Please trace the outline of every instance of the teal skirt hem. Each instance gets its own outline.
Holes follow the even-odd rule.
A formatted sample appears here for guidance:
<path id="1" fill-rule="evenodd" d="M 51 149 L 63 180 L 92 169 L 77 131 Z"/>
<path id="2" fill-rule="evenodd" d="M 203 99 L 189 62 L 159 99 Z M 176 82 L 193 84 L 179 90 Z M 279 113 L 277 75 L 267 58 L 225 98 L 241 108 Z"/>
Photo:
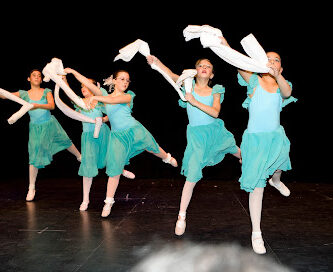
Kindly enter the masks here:
<path id="1" fill-rule="evenodd" d="M 51 163 L 53 155 L 61 151 L 70 147 L 72 143 L 67 134 L 54 116 L 52 115 L 48 121 L 41 123 L 37 124 L 30 122 L 29 127 L 29 140 L 28 144 L 29 160 L 29 164 L 37 168 L 43 168 Z"/>
<path id="2" fill-rule="evenodd" d="M 237 153 L 238 149 L 233 134 L 225 128 L 223 120 L 217 119 L 212 123 L 207 125 L 193 126 L 187 125 L 187 144 L 182 163 L 181 174 L 185 176 L 187 181 L 194 182 L 198 182 L 203 177 L 202 173 L 202 169 L 207 166 L 213 166 L 221 162 L 227 153 L 233 154 Z"/>
<path id="3" fill-rule="evenodd" d="M 81 137 L 81 162 L 80 167 L 78 173 L 80 176 L 87 177 L 94 177 L 98 175 L 98 170 L 105 168 L 106 164 L 106 156 L 108 143 L 109 139 L 110 129 L 106 124 L 103 124 L 100 130 L 98 139 L 93 137 L 93 131 L 86 132 L 82 132 Z"/>
<path id="4" fill-rule="evenodd" d="M 160 153 L 159 146 L 149 131 L 140 123 L 137 120 L 135 125 L 127 129 L 119 131 L 113 131 L 111 127 L 111 131 L 107 150 L 106 161 L 106 174 L 110 177 L 119 175 L 123 172 L 124 166 L 130 164 L 130 159 L 141 153 L 146 150 L 155 153 Z"/>
<path id="5" fill-rule="evenodd" d="M 241 189 L 251 193 L 256 187 L 263 188 L 266 186 L 266 181 L 269 176 L 273 175 L 276 170 L 286 171 L 292 169 L 289 156 L 290 148 L 290 142 L 285 133 L 284 129 L 281 125 L 279 128 L 271 132 L 249 133 L 246 129 L 242 138 L 241 150 L 242 158 L 242 174 L 239 180 Z"/>

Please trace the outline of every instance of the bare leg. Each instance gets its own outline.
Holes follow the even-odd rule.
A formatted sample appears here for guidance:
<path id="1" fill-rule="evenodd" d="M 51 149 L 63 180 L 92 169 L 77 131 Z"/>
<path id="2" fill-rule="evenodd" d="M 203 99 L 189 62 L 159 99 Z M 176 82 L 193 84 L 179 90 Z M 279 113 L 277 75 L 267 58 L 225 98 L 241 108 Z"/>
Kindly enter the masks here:
<path id="1" fill-rule="evenodd" d="M 118 176 L 110 177 L 108 179 L 106 197 L 105 201 L 104 199 L 105 204 L 101 215 L 102 217 L 106 217 L 110 214 L 112 206 L 114 203 L 114 196 L 116 191 L 119 184 L 120 175 L 116 175 Z"/>
<path id="2" fill-rule="evenodd" d="M 177 223 L 176 221 L 175 234 L 177 235 L 181 235 L 185 232 L 186 224 L 185 220 L 186 218 L 186 212 L 193 194 L 193 190 L 196 184 L 197 183 L 193 182 L 186 181 L 183 188 L 181 199 L 180 208 Z"/>
<path id="3" fill-rule="evenodd" d="M 76 148 L 74 144 L 73 144 L 68 148 L 66 149 L 76 157 L 78 161 L 81 161 L 81 155 L 77 148 Z"/>
<path id="4" fill-rule="evenodd" d="M 83 202 L 81 204 L 79 209 L 82 211 L 83 211 L 87 210 L 89 202 L 89 196 L 92 183 L 93 178 L 89 177 L 83 177 Z"/>
<path id="5" fill-rule="evenodd" d="M 29 165 L 29 189 L 26 198 L 27 201 L 32 201 L 34 199 L 35 193 L 35 185 L 38 172 L 38 168 L 34 167 L 33 165 Z"/>
<path id="6" fill-rule="evenodd" d="M 249 195 L 249 206 L 250 214 L 252 225 L 252 242 L 253 250 L 258 254 L 262 254 L 266 253 L 266 249 L 265 249 L 263 240 L 261 234 L 261 230 L 260 226 L 261 220 L 262 205 L 264 188 L 255 188 Z"/>

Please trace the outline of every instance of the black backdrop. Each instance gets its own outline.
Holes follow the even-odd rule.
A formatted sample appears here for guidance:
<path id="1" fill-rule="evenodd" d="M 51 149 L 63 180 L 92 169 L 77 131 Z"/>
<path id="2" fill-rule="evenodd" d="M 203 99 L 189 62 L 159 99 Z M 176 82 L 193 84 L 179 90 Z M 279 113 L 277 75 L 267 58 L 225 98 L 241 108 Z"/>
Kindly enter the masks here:
<path id="1" fill-rule="evenodd" d="M 230 8 L 220 4 L 192 8 L 188 10 L 178 8 L 169 2 L 157 8 L 135 5 L 124 2 L 116 6 L 111 4 L 107 6 L 80 3 L 80 9 L 62 2 L 60 7 L 43 8 L 31 2 L 18 9 L 12 5 L 3 12 L 8 17 L 2 17 L 1 61 L 0 87 L 9 91 L 30 88 L 26 78 L 32 68 L 41 68 L 54 57 L 62 59 L 65 66 L 73 68 L 85 75 L 101 82 L 115 70 L 121 68 L 130 72 L 132 82 L 129 88 L 137 94 L 134 103 L 133 116 L 151 132 L 161 146 L 177 158 L 180 164 L 186 144 L 186 130 L 187 120 L 186 111 L 178 106 L 178 95 L 162 76 L 147 65 L 144 57 L 138 53 L 130 63 L 112 61 L 120 48 L 139 38 L 149 43 L 151 53 L 158 57 L 176 73 L 181 73 L 183 69 L 193 68 L 197 58 L 206 57 L 212 61 L 216 72 L 214 83 L 225 85 L 226 92 L 220 115 L 227 127 L 235 136 L 238 146 L 247 124 L 248 112 L 240 106 L 246 96 L 246 88 L 238 85 L 235 68 L 219 59 L 211 50 L 202 48 L 198 39 L 186 42 L 181 32 L 189 24 L 207 24 L 221 29 L 231 46 L 242 53 L 240 39 L 252 32 L 266 51 L 276 51 L 282 56 L 283 76 L 293 83 L 293 95 L 300 100 L 286 107 L 281 114 L 281 121 L 291 142 L 291 155 L 293 170 L 284 175 L 284 179 L 321 182 L 330 181 L 330 127 L 332 123 L 330 85 L 330 70 L 325 67 L 332 55 L 327 38 L 329 30 L 324 6 L 298 6 L 291 9 L 288 4 L 275 5 L 267 3 L 261 8 L 256 7 L 258 3 L 245 6 L 239 3 Z M 12 125 L 7 124 L 8 117 L 20 107 L 11 101 L 0 100 L 1 178 L 28 178 L 28 114 Z M 130 168 L 141 178 L 180 177 L 180 169 L 172 169 L 150 154 L 143 154 L 131 160 Z M 40 173 L 48 177 L 76 177 L 79 164 L 67 151 L 55 155 L 54 162 Z M 237 159 L 228 155 L 220 165 L 204 170 L 205 179 L 237 179 L 241 173 Z M 80 149 L 81 124 L 66 117 L 56 108 L 53 112 L 76 146 Z M 79 95 L 80 87 L 73 77 L 69 77 L 69 83 Z M 54 83 L 43 83 L 43 87 L 54 88 Z"/>

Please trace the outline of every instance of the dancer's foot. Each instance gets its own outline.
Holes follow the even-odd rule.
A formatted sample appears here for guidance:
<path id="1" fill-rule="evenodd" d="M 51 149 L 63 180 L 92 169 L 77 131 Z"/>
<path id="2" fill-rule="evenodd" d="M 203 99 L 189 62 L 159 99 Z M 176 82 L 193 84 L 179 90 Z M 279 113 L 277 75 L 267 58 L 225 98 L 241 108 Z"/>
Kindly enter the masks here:
<path id="1" fill-rule="evenodd" d="M 89 202 L 83 201 L 80 206 L 79 210 L 82 211 L 86 211 L 88 207 Z"/>
<path id="2" fill-rule="evenodd" d="M 26 201 L 32 201 L 34 199 L 35 195 L 35 189 L 31 189 L 29 188 L 26 198 Z"/>
<path id="3" fill-rule="evenodd" d="M 161 161 L 165 162 L 163 163 L 168 163 L 172 165 L 173 167 L 177 167 L 178 165 L 178 164 L 175 158 L 172 157 L 170 153 L 167 153 L 167 157 Z"/>
<path id="4" fill-rule="evenodd" d="M 103 208 L 101 216 L 104 217 L 108 217 L 111 211 L 111 209 L 113 205 L 116 202 L 113 200 L 105 200 L 105 202 L 104 200 L 105 204 Z"/>
<path id="5" fill-rule="evenodd" d="M 286 196 L 286 197 L 290 195 L 290 191 L 283 182 L 280 181 L 279 184 L 276 185 L 271 178 L 270 180 L 269 178 L 269 184 L 277 189 L 282 195 Z"/>
<path id="6" fill-rule="evenodd" d="M 175 230 L 175 234 L 179 236 L 183 235 L 185 231 L 186 225 L 186 221 L 184 216 L 179 215 L 178 218 L 178 219 L 176 223 Z"/>
<path id="7" fill-rule="evenodd" d="M 80 163 L 82 158 L 82 157 L 81 154 L 78 158 L 77 156 L 77 159 Z"/>
<path id="8" fill-rule="evenodd" d="M 252 245 L 254 252 L 258 254 L 264 254 L 266 253 L 266 249 L 264 245 L 264 242 L 261 235 L 261 231 L 260 233 L 255 233 L 253 232 L 251 237 Z"/>
<path id="9" fill-rule="evenodd" d="M 123 170 L 122 175 L 125 177 L 130 179 L 134 179 L 135 178 L 135 174 L 129 171 L 125 170 Z"/>

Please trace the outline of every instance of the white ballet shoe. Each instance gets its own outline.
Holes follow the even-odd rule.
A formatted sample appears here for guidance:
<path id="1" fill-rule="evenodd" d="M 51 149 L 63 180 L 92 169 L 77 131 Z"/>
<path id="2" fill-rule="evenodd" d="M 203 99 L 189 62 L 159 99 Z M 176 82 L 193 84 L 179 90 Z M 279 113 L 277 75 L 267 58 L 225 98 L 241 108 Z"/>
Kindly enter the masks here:
<path id="1" fill-rule="evenodd" d="M 173 167 L 177 167 L 178 165 L 176 159 L 172 157 L 170 153 L 167 153 L 167 157 L 164 159 L 161 160 L 165 163 L 168 163 L 172 165 Z"/>
<path id="2" fill-rule="evenodd" d="M 88 207 L 89 202 L 83 201 L 80 206 L 79 210 L 82 211 L 86 211 Z"/>
<path id="3" fill-rule="evenodd" d="M 32 201 L 34 199 L 35 195 L 35 189 L 31 189 L 29 188 L 26 198 L 26 201 Z"/>
<path id="4" fill-rule="evenodd" d="M 185 231 L 186 227 L 186 222 L 185 217 L 184 217 L 180 215 L 179 214 L 178 219 L 176 223 L 175 230 L 175 234 L 179 236 L 183 235 Z"/>
<path id="5" fill-rule="evenodd" d="M 123 170 L 122 175 L 125 177 L 130 179 L 134 179 L 135 178 L 135 174 L 129 171 L 125 170 Z"/>
<path id="6" fill-rule="evenodd" d="M 258 254 L 264 254 L 266 253 L 266 249 L 264 245 L 264 242 L 261 236 L 261 234 L 259 237 L 251 238 L 253 251 Z"/>
<path id="7" fill-rule="evenodd" d="M 104 217 L 108 217 L 111 211 L 111 209 L 113 205 L 116 202 L 114 201 L 109 201 L 105 200 L 105 202 L 104 200 L 105 204 L 103 208 L 101 216 Z"/>
<path id="8" fill-rule="evenodd" d="M 288 197 L 290 195 L 290 191 L 283 182 L 279 181 L 281 182 L 277 185 L 275 185 L 273 181 L 271 180 L 273 179 L 269 179 L 269 184 L 274 187 L 284 196 Z"/>

